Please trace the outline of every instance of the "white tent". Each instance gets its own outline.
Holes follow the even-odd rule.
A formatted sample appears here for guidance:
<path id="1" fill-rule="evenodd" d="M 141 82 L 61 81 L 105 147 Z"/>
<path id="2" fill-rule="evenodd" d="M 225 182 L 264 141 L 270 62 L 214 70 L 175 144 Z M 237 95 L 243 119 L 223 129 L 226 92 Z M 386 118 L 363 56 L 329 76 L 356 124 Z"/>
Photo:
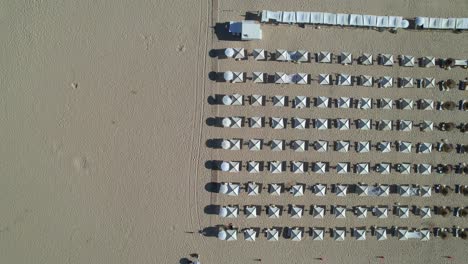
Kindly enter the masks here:
<path id="1" fill-rule="evenodd" d="M 307 142 L 303 140 L 294 140 L 293 142 L 292 140 L 290 145 L 293 150 L 297 152 L 303 152 L 307 150 Z"/>
<path id="2" fill-rule="evenodd" d="M 379 59 L 379 61 L 380 65 L 387 66 L 392 66 L 394 62 L 394 60 L 393 55 L 389 54 L 380 54 Z"/>
<path id="3" fill-rule="evenodd" d="M 393 128 L 393 124 L 392 120 L 380 120 L 377 122 L 378 126 L 377 129 L 383 131 L 391 131 Z"/>
<path id="4" fill-rule="evenodd" d="M 422 186 L 420 189 L 420 193 L 421 197 L 429 197 L 431 196 L 431 192 L 432 188 L 431 186 Z"/>
<path id="5" fill-rule="evenodd" d="M 326 185 L 319 184 L 315 184 L 317 185 L 314 185 L 314 193 L 318 196 L 325 196 L 326 192 Z"/>
<path id="6" fill-rule="evenodd" d="M 379 107 L 382 109 L 392 109 L 393 107 L 393 100 L 389 98 L 383 98 L 379 99 Z"/>
<path id="7" fill-rule="evenodd" d="M 337 25 L 346 26 L 344 25 L 349 25 L 349 14 L 338 13 L 337 15 L 336 13 L 336 23 Z"/>
<path id="8" fill-rule="evenodd" d="M 312 239 L 314 240 L 318 240 L 320 241 L 324 239 L 324 235 L 325 231 L 324 228 L 313 228 L 312 231 Z"/>
<path id="9" fill-rule="evenodd" d="M 432 170 L 432 165 L 428 164 L 418 164 L 417 167 L 417 172 L 421 174 L 426 175 L 431 174 Z"/>
<path id="10" fill-rule="evenodd" d="M 336 127 L 340 130 L 349 130 L 350 126 L 350 122 L 349 119 L 338 118 L 337 120 L 336 118 Z"/>
<path id="11" fill-rule="evenodd" d="M 305 96 L 295 96 L 293 100 L 293 108 L 304 108 L 308 107 L 309 103 L 309 98 Z"/>
<path id="12" fill-rule="evenodd" d="M 419 231 L 421 239 L 419 240 L 423 241 L 427 241 L 430 240 L 430 231 L 426 229 L 422 230 L 420 230 L 420 233 Z"/>
<path id="13" fill-rule="evenodd" d="M 247 192 L 249 196 L 255 196 L 259 194 L 259 185 L 257 183 L 253 182 L 249 182 L 247 188 Z"/>
<path id="14" fill-rule="evenodd" d="M 285 141 L 283 140 L 273 139 L 272 141 L 271 139 L 270 146 L 272 151 L 283 151 L 285 149 L 284 144 L 285 146 Z"/>
<path id="15" fill-rule="evenodd" d="M 305 172 L 304 167 L 305 169 L 304 162 L 300 161 L 292 161 L 291 164 L 291 171 L 294 173 L 303 173 Z"/>
<path id="16" fill-rule="evenodd" d="M 265 82 L 264 77 L 266 75 L 262 72 L 253 72 L 253 82 L 256 83 L 263 83 Z"/>
<path id="17" fill-rule="evenodd" d="M 329 106 L 329 97 L 322 96 L 318 96 L 315 101 L 316 103 L 316 107 L 321 108 L 328 108 Z"/>
<path id="18" fill-rule="evenodd" d="M 308 84 L 309 80 L 309 75 L 305 73 L 296 73 L 289 76 L 289 80 L 296 84 Z"/>
<path id="19" fill-rule="evenodd" d="M 346 218 L 346 207 L 344 206 L 335 206 L 334 209 L 335 217 L 338 218 Z"/>
<path id="20" fill-rule="evenodd" d="M 250 98 L 250 104 L 253 106 L 263 106 L 264 104 L 264 102 L 265 96 L 261 95 L 251 95 Z"/>
<path id="21" fill-rule="evenodd" d="M 277 49 L 275 52 L 275 60 L 278 61 L 288 61 L 292 60 L 290 58 L 289 52 L 286 50 L 281 49 Z"/>
<path id="22" fill-rule="evenodd" d="M 366 229 L 359 229 L 355 228 L 354 231 L 354 236 L 356 239 L 357 240 L 366 240 Z"/>
<path id="23" fill-rule="evenodd" d="M 237 60 L 241 60 L 246 58 L 246 53 L 244 48 L 233 48 L 233 58 Z"/>
<path id="24" fill-rule="evenodd" d="M 368 110 L 368 109 L 372 109 L 372 99 L 370 98 L 360 98 L 359 101 L 359 109 Z"/>
<path id="25" fill-rule="evenodd" d="M 399 228 L 398 231 L 398 239 L 401 240 L 408 240 L 408 230 L 406 229 Z"/>
<path id="26" fill-rule="evenodd" d="M 388 88 L 393 87 L 393 78 L 389 76 L 384 76 L 380 78 L 379 83 L 379 87 L 382 88 Z"/>
<path id="27" fill-rule="evenodd" d="M 412 121 L 408 120 L 399 120 L 399 124 L 398 129 L 400 131 L 411 131 L 412 129 Z"/>
<path id="28" fill-rule="evenodd" d="M 431 218 L 431 211 L 430 207 L 427 206 L 425 207 L 420 208 L 419 213 L 421 217 L 422 218 L 424 219 Z"/>
<path id="29" fill-rule="evenodd" d="M 268 229 L 266 230 L 267 240 L 270 241 L 278 241 L 279 237 L 279 231 L 276 229 Z"/>
<path id="30" fill-rule="evenodd" d="M 336 195 L 339 196 L 345 196 L 347 195 L 347 191 L 348 187 L 347 185 L 337 185 L 336 188 Z"/>
<path id="31" fill-rule="evenodd" d="M 377 196 L 389 196 L 389 191 L 390 189 L 388 185 L 380 185 L 378 186 L 377 187 L 377 193 L 376 191 Z"/>
<path id="32" fill-rule="evenodd" d="M 287 100 L 285 96 L 277 95 L 272 97 L 273 106 L 285 107 L 284 106 L 286 105 Z"/>
<path id="33" fill-rule="evenodd" d="M 412 147 L 412 143 L 410 142 L 402 141 L 398 141 L 397 144 L 397 149 L 399 152 L 406 153 L 411 153 Z"/>
<path id="34" fill-rule="evenodd" d="M 325 210 L 325 206 L 320 206 L 314 205 L 313 208 L 313 217 L 316 218 L 324 218 Z"/>
<path id="35" fill-rule="evenodd" d="M 260 171 L 260 162 L 256 161 L 249 161 L 247 164 L 247 171 L 250 173 L 259 173 Z"/>
<path id="36" fill-rule="evenodd" d="M 409 208 L 406 206 L 398 206 L 398 214 L 399 218 L 408 218 L 409 216 Z"/>
<path id="37" fill-rule="evenodd" d="M 370 151 L 371 146 L 370 141 L 360 141 L 356 143 L 356 151 L 359 153 L 365 153 Z"/>
<path id="38" fill-rule="evenodd" d="M 273 129 L 284 129 L 285 127 L 285 122 L 284 118 L 278 117 L 271 117 L 271 119 L 270 124 Z"/>
<path id="39" fill-rule="evenodd" d="M 263 49 L 254 49 L 252 53 L 252 55 L 254 58 L 254 60 L 265 60 L 266 58 L 266 51 Z"/>
<path id="40" fill-rule="evenodd" d="M 245 209 L 245 214 L 247 219 L 257 218 L 256 217 L 258 216 L 257 211 L 257 207 L 255 206 L 246 206 Z"/>
<path id="41" fill-rule="evenodd" d="M 376 27 L 385 28 L 386 28 L 389 26 L 389 22 L 388 24 L 389 17 L 387 16 L 377 16 Z"/>
<path id="42" fill-rule="evenodd" d="M 335 146 L 335 151 L 342 152 L 347 152 L 349 151 L 350 143 L 349 141 L 345 141 L 339 140 L 340 141 L 336 141 Z"/>
<path id="43" fill-rule="evenodd" d="M 256 236 L 257 234 L 255 230 L 250 228 L 251 229 L 248 229 L 244 230 L 244 239 L 247 241 L 252 241 L 252 242 L 256 240 Z"/>
<path id="44" fill-rule="evenodd" d="M 344 174 L 349 173 L 349 163 L 345 162 L 341 162 L 337 163 L 336 169 L 338 174 Z"/>
<path id="45" fill-rule="evenodd" d="M 322 52 L 317 53 L 317 62 L 322 63 L 331 63 L 332 61 L 332 54 L 330 52 L 326 51 L 320 51 Z"/>
<path id="46" fill-rule="evenodd" d="M 337 100 L 337 107 L 340 108 L 345 108 L 345 109 L 350 107 L 351 103 L 351 98 L 347 97 L 339 97 Z"/>
<path id="47" fill-rule="evenodd" d="M 310 23 L 310 12 L 302 12 L 298 11 L 297 13 L 296 11 L 296 22 L 300 24 L 306 24 Z"/>
<path id="48" fill-rule="evenodd" d="M 270 205 L 269 207 L 268 205 L 267 213 L 269 218 L 279 218 L 280 216 L 280 209 L 274 205 Z"/>
<path id="49" fill-rule="evenodd" d="M 236 83 L 245 82 L 244 77 L 245 76 L 245 72 L 232 72 L 233 74 L 233 78 L 231 82 L 234 83 Z"/>
<path id="50" fill-rule="evenodd" d="M 343 228 L 341 229 L 335 228 L 333 234 L 334 232 L 334 240 L 337 241 L 344 241 L 345 239 L 346 230 Z"/>
<path id="51" fill-rule="evenodd" d="M 250 117 L 249 120 L 249 127 L 252 128 L 260 128 L 264 127 L 264 117 Z"/>
<path id="52" fill-rule="evenodd" d="M 403 77 L 399 78 L 399 86 L 402 88 L 410 88 L 414 87 L 414 79 L 411 77 Z"/>
<path id="53" fill-rule="evenodd" d="M 368 27 L 376 27 L 377 25 L 377 17 L 373 15 L 362 15 L 363 20 L 363 24 L 361 25 Z"/>
<path id="54" fill-rule="evenodd" d="M 324 22 L 324 13 L 322 12 L 310 12 L 310 22 L 313 24 L 323 24 Z"/>
<path id="55" fill-rule="evenodd" d="M 290 192 L 293 196 L 293 197 L 297 197 L 305 195 L 304 194 L 304 185 L 300 184 L 296 184 L 291 187 Z"/>
<path id="56" fill-rule="evenodd" d="M 241 148 L 242 140 L 238 139 L 224 139 L 221 144 L 222 148 L 226 150 L 240 150 Z"/>
<path id="57" fill-rule="evenodd" d="M 391 169 L 391 164 L 389 163 L 380 163 L 376 165 L 376 171 L 380 173 L 381 174 L 389 174 Z"/>
<path id="58" fill-rule="evenodd" d="M 435 67 L 435 57 L 430 56 L 426 56 L 422 58 L 421 57 L 420 64 L 423 67 Z"/>
<path id="59" fill-rule="evenodd" d="M 358 218 L 367 218 L 368 207 L 367 209 L 367 207 L 363 207 L 359 206 L 355 208 L 355 213 L 357 217 Z"/>
<path id="60" fill-rule="evenodd" d="M 240 189 L 240 185 L 235 183 L 221 183 L 220 188 L 220 193 L 232 196 L 238 196 L 239 194 Z"/>
<path id="61" fill-rule="evenodd" d="M 219 216 L 223 218 L 237 218 L 239 213 L 239 208 L 236 206 L 221 206 L 219 212 Z"/>
<path id="62" fill-rule="evenodd" d="M 388 216 L 388 207 L 374 207 L 373 210 L 374 215 L 378 218 L 387 218 Z"/>
<path id="63" fill-rule="evenodd" d="M 377 228 L 375 231 L 376 237 L 378 241 L 386 240 L 387 238 L 387 232 L 386 228 Z"/>
<path id="64" fill-rule="evenodd" d="M 299 62 L 308 62 L 309 60 L 309 52 L 304 50 L 300 50 L 296 51 L 291 54 L 290 55 L 291 60 Z"/>
<path id="65" fill-rule="evenodd" d="M 360 14 L 350 14 L 349 17 L 349 25 L 352 26 L 360 26 L 358 27 L 364 26 L 364 16 Z"/>
<path id="66" fill-rule="evenodd" d="M 424 88 L 435 88 L 436 86 L 435 79 L 430 77 L 425 77 L 421 79 L 421 86 Z"/>
<path id="67" fill-rule="evenodd" d="M 373 56 L 372 54 L 364 53 L 360 56 L 359 60 L 362 65 L 372 65 L 373 63 Z"/>
<path id="68" fill-rule="evenodd" d="M 323 13 L 323 23 L 325 24 L 332 25 L 336 25 L 337 17 L 337 15 L 333 13 Z"/>
<path id="69" fill-rule="evenodd" d="M 433 131 L 433 121 L 425 120 L 423 120 L 420 125 L 420 127 L 421 131 L 426 132 L 427 132 Z"/>
<path id="70" fill-rule="evenodd" d="M 424 142 L 423 143 L 419 143 L 418 146 L 418 153 L 431 153 L 432 151 L 433 146 L 432 143 L 428 143 Z"/>
<path id="71" fill-rule="evenodd" d="M 369 163 L 357 163 L 355 166 L 356 173 L 359 174 L 368 174 L 369 172 Z"/>
<path id="72" fill-rule="evenodd" d="M 258 151 L 262 149 L 263 145 L 263 140 L 261 139 L 250 139 L 248 142 L 248 147 L 250 151 Z"/>
<path id="73" fill-rule="evenodd" d="M 286 74 L 282 72 L 275 72 L 274 77 L 274 82 L 277 84 L 287 84 L 291 83 L 290 77 Z"/>
<path id="74" fill-rule="evenodd" d="M 356 193 L 360 196 L 367 196 L 369 191 L 369 186 L 366 184 L 357 184 L 356 187 Z"/>
<path id="75" fill-rule="evenodd" d="M 326 119 L 319 118 L 315 119 L 315 128 L 319 130 L 325 130 L 329 128 L 329 120 L 327 119 Z"/>
<path id="76" fill-rule="evenodd" d="M 228 128 L 241 128 L 243 125 L 243 118 L 241 117 L 226 117 L 222 119 L 222 123 L 223 127 Z"/>
<path id="77" fill-rule="evenodd" d="M 326 173 L 327 169 L 327 164 L 323 162 L 315 162 L 313 168 L 313 172 L 317 173 L 322 174 Z"/>
<path id="78" fill-rule="evenodd" d="M 315 150 L 319 152 L 327 152 L 328 148 L 328 142 L 329 141 L 319 140 L 314 143 Z"/>
<path id="79" fill-rule="evenodd" d="M 281 22 L 283 13 L 282 11 L 275 11 L 263 10 L 261 13 L 261 22 L 263 22 L 263 23 L 272 21 L 275 22 Z"/>
<path id="80" fill-rule="evenodd" d="M 290 235 L 292 241 L 301 241 L 302 239 L 303 232 L 299 228 L 295 228 L 290 230 L 291 234 Z"/>
<path id="81" fill-rule="evenodd" d="M 235 94 L 231 95 L 227 95 L 223 96 L 222 101 L 224 105 L 243 105 L 243 96 L 239 94 Z"/>
<path id="82" fill-rule="evenodd" d="M 322 85 L 331 85 L 332 83 L 332 79 L 330 74 L 320 74 L 319 77 L 319 84 Z"/>
<path id="83" fill-rule="evenodd" d="M 294 24 L 296 21 L 296 13 L 294 12 L 289 12 L 283 11 L 282 19 L 281 22 L 285 23 Z"/>
<path id="84" fill-rule="evenodd" d="M 340 63 L 343 64 L 352 64 L 353 60 L 352 59 L 352 54 L 348 52 L 341 52 L 340 55 Z"/>
<path id="85" fill-rule="evenodd" d="M 276 196 L 280 196 L 281 194 L 281 189 L 282 189 L 281 185 L 273 183 L 274 184 L 269 184 L 269 190 L 268 190 L 271 195 Z"/>
<path id="86" fill-rule="evenodd" d="M 386 153 L 391 152 L 391 142 L 387 141 L 383 141 L 378 143 L 378 150 L 382 152 L 382 153 Z"/>
<path id="87" fill-rule="evenodd" d="M 308 123 L 309 119 L 300 118 L 296 117 L 292 118 L 292 128 L 297 129 L 306 129 L 308 127 Z"/>
<path id="88" fill-rule="evenodd" d="M 415 63 L 415 58 L 413 56 L 405 55 L 401 55 L 400 58 L 400 66 L 407 67 L 414 67 Z"/>
<path id="89" fill-rule="evenodd" d="M 233 48 L 226 48 L 224 51 L 224 55 L 227 57 L 231 58 L 234 57 L 235 53 Z"/>
<path id="90" fill-rule="evenodd" d="M 396 165 L 396 171 L 401 173 L 402 174 L 410 174 L 411 172 L 411 164 L 409 163 L 400 163 Z"/>
<path id="91" fill-rule="evenodd" d="M 434 108 L 434 101 L 429 99 L 420 99 L 419 106 L 421 110 L 433 110 Z"/>
<path id="92" fill-rule="evenodd" d="M 400 99 L 399 100 L 399 108 L 405 110 L 412 110 L 414 106 L 414 101 L 412 99 L 402 98 Z"/>
<path id="93" fill-rule="evenodd" d="M 296 206 L 292 206 L 291 209 L 290 213 L 291 217 L 291 218 L 298 219 L 302 218 L 303 212 L 303 208 Z"/>
<path id="94" fill-rule="evenodd" d="M 353 84 L 351 75 L 345 74 L 339 74 L 337 77 L 337 85 L 344 86 L 351 86 Z"/>
<path id="95" fill-rule="evenodd" d="M 218 233 L 218 239 L 226 241 L 233 241 L 237 240 L 237 230 L 233 229 L 223 230 L 222 228 Z"/>
<path id="96" fill-rule="evenodd" d="M 372 126 L 371 120 L 369 119 L 358 119 L 357 122 L 357 128 L 361 130 L 370 130 Z"/>
<path id="97" fill-rule="evenodd" d="M 232 172 L 236 173 L 240 171 L 241 166 L 241 162 L 237 161 L 223 161 L 220 167 L 222 171 L 227 172 Z"/>
<path id="98" fill-rule="evenodd" d="M 367 87 L 372 87 L 373 85 L 373 77 L 371 76 L 365 75 L 361 75 L 360 78 L 360 85 Z"/>
<path id="99" fill-rule="evenodd" d="M 271 173 L 282 173 L 283 171 L 283 162 L 281 161 L 270 161 L 269 164 L 269 168 Z"/>

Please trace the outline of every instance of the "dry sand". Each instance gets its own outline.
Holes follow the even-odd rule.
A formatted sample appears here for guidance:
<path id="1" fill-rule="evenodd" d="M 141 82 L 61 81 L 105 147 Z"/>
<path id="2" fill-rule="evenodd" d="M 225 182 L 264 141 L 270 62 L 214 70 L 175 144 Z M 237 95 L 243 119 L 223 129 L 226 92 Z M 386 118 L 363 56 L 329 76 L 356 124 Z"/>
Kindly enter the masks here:
<path id="1" fill-rule="evenodd" d="M 335 204 L 357 205 L 392 204 L 397 201 L 410 205 L 466 205 L 466 198 L 454 195 L 443 198 L 361 198 L 339 199 L 333 196 L 317 198 L 309 193 L 299 198 L 267 196 L 230 198 L 206 192 L 205 185 L 212 181 L 246 182 L 252 179 L 263 183 L 296 181 L 308 184 L 345 182 L 343 178 L 334 174 L 324 175 L 262 174 L 258 175 L 215 173 L 204 167 L 207 160 L 249 160 L 366 161 L 452 163 L 466 161 L 466 156 L 437 153 L 409 156 L 376 153 L 351 155 L 333 152 L 318 154 L 314 152 L 296 153 L 289 150 L 279 153 L 266 150 L 256 153 L 243 150 L 238 152 L 215 150 L 205 146 L 206 141 L 213 138 L 319 139 L 378 140 L 384 139 L 435 142 L 445 137 L 456 143 L 467 143 L 467 136 L 460 133 L 404 133 L 371 131 L 367 133 L 307 130 L 224 129 L 207 126 L 204 121 L 210 117 L 237 115 L 247 116 L 358 117 L 444 121 L 468 121 L 465 113 L 457 112 L 356 110 L 322 109 L 278 109 L 271 107 L 225 107 L 207 104 L 208 96 L 227 93 L 281 95 L 423 98 L 454 100 L 467 97 L 466 92 L 456 90 L 445 93 L 435 90 L 320 87 L 316 84 L 304 86 L 257 85 L 252 83 L 233 85 L 208 81 L 208 72 L 230 70 L 276 72 L 338 73 L 403 76 L 465 79 L 467 70 L 457 69 L 450 70 L 393 67 L 328 65 L 222 60 L 209 58 L 208 53 L 211 49 L 234 47 L 320 51 L 386 53 L 444 57 L 467 57 L 467 33 L 400 31 L 396 34 L 357 29 L 323 28 L 319 30 L 292 26 L 263 26 L 264 40 L 257 42 L 218 42 L 211 28 L 215 23 L 241 19 L 245 12 L 265 9 L 343 12 L 407 16 L 466 16 L 468 1 L 383 1 L 247 1 L 143 1 L 123 3 L 112 1 L 11 1 L 1 4 L 0 27 L 3 36 L 0 51 L 2 56 L 0 103 L 2 110 L 0 182 L 0 258 L 9 263 L 176 263 L 191 253 L 200 253 L 203 263 L 250 263 L 260 257 L 264 263 L 320 263 L 316 258 L 323 256 L 327 263 L 379 263 L 375 256 L 384 255 L 386 263 L 449 263 L 443 256 L 454 256 L 452 263 L 465 263 L 467 242 L 458 239 L 402 242 L 393 238 L 378 244 L 372 237 L 365 241 L 355 241 L 348 236 L 344 242 L 306 240 L 296 243 L 283 239 L 276 243 L 267 242 L 263 237 L 253 244 L 240 240 L 231 244 L 197 234 L 198 230 L 211 226 L 231 222 L 240 227 L 301 226 L 369 226 L 373 224 L 416 227 L 466 225 L 466 219 L 435 216 L 426 221 L 414 216 L 404 221 L 393 216 L 378 222 L 372 216 L 363 222 L 352 216 L 340 221 L 330 217 L 320 220 L 307 217 L 294 221 L 287 217 L 271 220 L 262 216 L 252 221 L 241 218 L 229 221 L 204 213 L 205 207 L 214 204 Z M 370 174 L 366 176 L 349 175 L 346 182 L 417 183 L 468 184 L 467 178 L 456 175 L 404 176 Z"/>

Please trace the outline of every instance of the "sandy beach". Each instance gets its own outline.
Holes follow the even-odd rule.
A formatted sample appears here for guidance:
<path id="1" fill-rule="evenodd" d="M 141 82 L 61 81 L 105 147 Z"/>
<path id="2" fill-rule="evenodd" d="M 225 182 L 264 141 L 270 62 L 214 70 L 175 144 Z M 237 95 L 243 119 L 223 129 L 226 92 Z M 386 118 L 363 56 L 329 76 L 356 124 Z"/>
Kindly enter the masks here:
<path id="1" fill-rule="evenodd" d="M 263 40 L 247 42 L 218 40 L 213 28 L 218 23 L 243 20 L 246 13 L 264 10 L 319 11 L 382 15 L 453 17 L 466 17 L 467 1 L 364 0 L 348 1 L 223 1 L 63 1 L 59 3 L 37 0 L 0 3 L 0 28 L 4 35 L 0 51 L 2 56 L 0 102 L 2 110 L 0 181 L 0 258 L 9 263 L 186 263 L 192 253 L 197 253 L 203 263 L 270 263 L 466 263 L 468 242 L 459 238 L 400 241 L 390 235 L 387 241 L 378 241 L 368 233 L 367 241 L 357 241 L 348 233 L 344 242 L 335 242 L 328 234 L 324 241 L 313 241 L 308 235 L 299 243 L 281 237 L 278 242 L 266 241 L 263 231 L 255 243 L 244 241 L 242 233 L 234 242 L 219 241 L 211 232 L 198 233 L 231 223 L 238 228 L 305 227 L 345 227 L 396 226 L 414 228 L 453 227 L 468 228 L 466 218 L 434 215 L 427 220 L 412 214 L 405 220 L 391 214 L 384 220 L 371 215 L 361 220 L 348 211 L 346 219 L 338 219 L 327 213 L 323 219 L 314 219 L 307 211 L 301 219 L 291 219 L 285 211 L 279 219 L 268 219 L 263 211 L 257 219 L 246 219 L 243 213 L 236 219 L 222 219 L 211 210 L 214 206 L 227 205 L 301 205 L 308 209 L 312 205 L 372 206 L 377 205 L 440 206 L 467 207 L 467 196 L 451 193 L 446 196 L 435 194 L 430 197 L 359 197 L 353 194 L 343 198 L 332 194 L 319 198 L 307 190 L 302 197 L 293 197 L 287 193 L 273 197 L 264 190 L 257 196 L 248 196 L 243 191 L 238 198 L 211 192 L 210 184 L 215 182 L 262 183 L 264 187 L 272 183 L 333 184 L 342 183 L 446 185 L 468 184 L 466 174 L 397 174 L 381 175 L 376 173 L 339 175 L 333 170 L 325 174 L 261 173 L 257 174 L 221 172 L 210 168 L 211 160 L 258 161 L 359 162 L 454 164 L 466 162 L 466 155 L 433 151 L 429 154 L 379 153 L 374 148 L 368 153 L 326 151 L 272 151 L 266 146 L 261 151 L 215 149 L 206 143 L 213 139 L 230 138 L 248 139 L 327 140 L 371 141 L 373 145 L 381 141 L 439 142 L 444 138 L 455 144 L 468 144 L 468 136 L 458 130 L 421 132 L 415 126 L 411 132 L 381 131 L 294 129 L 249 128 L 231 129 L 212 126 L 209 121 L 214 117 L 241 116 L 372 119 L 404 120 L 467 123 L 468 117 L 464 111 L 444 111 L 361 109 L 273 107 L 270 101 L 264 106 L 225 106 L 212 103 L 209 98 L 227 94 L 285 96 L 374 98 L 406 98 L 456 102 L 468 98 L 467 91 L 455 89 L 444 91 L 436 89 L 319 86 L 316 81 L 306 85 L 286 85 L 245 83 L 235 84 L 211 81 L 208 73 L 225 71 L 307 73 L 314 78 L 322 73 L 360 75 L 447 79 L 462 80 L 468 77 L 466 69 L 454 68 L 450 71 L 439 68 L 373 66 L 285 62 L 224 59 L 209 56 L 210 51 L 229 47 L 262 48 L 272 52 L 276 49 L 341 52 L 381 54 L 467 58 L 467 33 L 456 34 L 452 32 L 401 30 L 396 34 L 365 29 L 284 25 L 262 25 Z"/>

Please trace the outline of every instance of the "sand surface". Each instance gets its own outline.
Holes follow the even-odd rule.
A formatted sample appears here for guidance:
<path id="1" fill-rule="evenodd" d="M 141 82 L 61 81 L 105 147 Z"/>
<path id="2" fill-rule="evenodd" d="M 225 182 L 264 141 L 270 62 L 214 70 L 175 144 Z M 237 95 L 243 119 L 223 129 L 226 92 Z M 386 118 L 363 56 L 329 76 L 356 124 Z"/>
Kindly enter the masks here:
<path id="1" fill-rule="evenodd" d="M 273 152 L 266 149 L 259 152 L 218 150 L 206 147 L 206 141 L 215 138 L 243 138 L 329 140 L 408 140 L 414 142 L 436 142 L 447 137 L 453 143 L 468 143 L 467 135 L 457 132 L 364 132 L 328 130 L 223 129 L 206 125 L 206 119 L 219 116 L 347 117 L 351 118 L 400 119 L 467 122 L 468 118 L 463 112 L 356 110 L 274 108 L 270 105 L 263 107 L 209 105 L 209 96 L 229 93 L 297 96 L 420 98 L 439 100 L 459 100 L 468 96 L 466 92 L 455 90 L 444 93 L 437 90 L 320 87 L 316 84 L 301 86 L 214 83 L 208 79 L 208 72 L 230 70 L 276 72 L 338 73 L 401 76 L 465 79 L 468 72 L 459 68 L 451 70 L 375 66 L 306 64 L 224 60 L 208 57 L 209 50 L 233 47 L 321 51 L 384 54 L 467 58 L 467 33 L 401 31 L 397 34 L 359 29 L 323 28 L 319 30 L 292 26 L 263 26 L 264 40 L 257 42 L 227 42 L 217 40 L 212 28 L 217 22 L 242 19 L 245 12 L 265 9 L 343 12 L 383 15 L 459 17 L 466 16 L 468 2 L 463 0 L 391 1 L 280 1 L 59 1 L 4 1 L 0 6 L 1 57 L 3 62 L 0 72 L 1 139 L 3 146 L 0 151 L 0 258 L 9 263 L 181 263 L 192 253 L 200 253 L 202 263 L 251 263 L 260 257 L 264 263 L 319 263 L 318 257 L 324 257 L 327 263 L 380 263 L 374 256 L 385 255 L 385 263 L 464 263 L 468 243 L 459 239 L 420 241 L 398 241 L 394 238 L 378 243 L 372 238 L 358 242 L 348 236 L 346 241 L 339 243 L 332 241 L 314 242 L 308 237 L 299 244 L 283 239 L 276 243 L 267 242 L 262 236 L 255 244 L 241 241 L 228 243 L 198 234 L 199 230 L 219 224 L 233 223 L 240 228 L 250 227 L 295 226 L 312 227 L 390 226 L 394 225 L 421 228 L 433 226 L 466 226 L 466 219 L 436 216 L 426 220 L 412 215 L 407 221 L 394 216 L 378 221 L 372 216 L 362 221 L 353 216 L 341 221 L 329 216 L 320 220 L 307 216 L 295 221 L 286 216 L 276 220 L 266 218 L 226 220 L 206 213 L 206 206 L 231 204 L 282 205 L 342 204 L 346 206 L 387 204 L 467 206 L 466 198 L 459 195 L 407 198 L 339 198 L 334 195 L 318 198 L 309 193 L 296 199 L 288 195 L 273 198 L 265 193 L 257 197 L 226 197 L 205 191 L 205 185 L 213 181 L 277 183 L 298 182 L 308 184 L 364 181 L 370 183 L 468 184 L 467 178 L 459 175 L 378 175 L 374 173 L 364 176 L 350 175 L 345 179 L 335 173 L 294 175 L 290 173 L 275 175 L 264 173 L 258 175 L 217 173 L 205 167 L 208 160 L 269 160 L 342 161 L 455 163 L 467 161 L 465 156 L 440 153 L 401 155 L 395 152 L 384 154 L 373 152 L 366 154 L 328 152 L 320 155 L 313 151 L 298 153 L 291 151 Z M 454 256 L 450 262 L 442 256 Z"/>

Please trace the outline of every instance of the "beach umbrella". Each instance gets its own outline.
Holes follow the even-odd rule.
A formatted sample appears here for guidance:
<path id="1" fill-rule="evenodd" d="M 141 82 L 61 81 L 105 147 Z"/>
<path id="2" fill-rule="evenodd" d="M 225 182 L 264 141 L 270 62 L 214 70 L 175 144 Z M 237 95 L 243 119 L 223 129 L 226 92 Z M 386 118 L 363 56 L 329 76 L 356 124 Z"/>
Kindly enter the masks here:
<path id="1" fill-rule="evenodd" d="M 228 57 L 233 57 L 234 55 L 234 49 L 232 48 L 226 48 L 224 52 L 225 56 Z"/>
<path id="2" fill-rule="evenodd" d="M 445 81 L 444 86 L 447 88 L 452 89 L 456 87 L 456 82 L 452 79 L 447 79 L 449 80 Z"/>
<path id="3" fill-rule="evenodd" d="M 415 21 L 415 24 L 418 26 L 423 26 L 424 22 L 425 24 L 425 19 L 421 17 L 417 17 Z"/>
<path id="4" fill-rule="evenodd" d="M 231 105 L 233 101 L 231 96 L 229 95 L 225 95 L 224 97 L 223 95 L 222 101 L 224 105 Z"/>
<path id="5" fill-rule="evenodd" d="M 445 110 L 454 110 L 456 106 L 455 102 L 451 101 L 446 101 L 448 102 L 444 102 L 442 105 L 442 108 Z"/>
<path id="6" fill-rule="evenodd" d="M 222 162 L 221 166 L 220 166 L 222 171 L 223 171 L 225 172 L 230 170 L 230 164 L 227 162 Z"/>
<path id="7" fill-rule="evenodd" d="M 231 71 L 227 71 L 225 72 L 224 72 L 223 76 L 226 81 L 230 81 L 233 80 L 234 76 L 233 72 Z"/>
<path id="8" fill-rule="evenodd" d="M 454 148 L 452 144 L 446 144 L 444 143 L 441 148 L 443 152 L 444 152 L 448 153 L 453 151 Z"/>

